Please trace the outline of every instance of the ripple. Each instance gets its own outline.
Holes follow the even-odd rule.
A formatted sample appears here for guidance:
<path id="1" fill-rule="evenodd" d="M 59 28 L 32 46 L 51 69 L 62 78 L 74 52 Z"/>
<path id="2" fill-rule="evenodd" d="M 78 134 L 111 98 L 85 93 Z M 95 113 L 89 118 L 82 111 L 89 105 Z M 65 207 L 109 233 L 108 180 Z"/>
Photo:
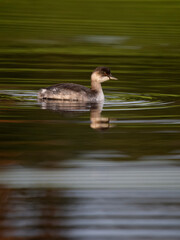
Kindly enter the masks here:
<path id="1" fill-rule="evenodd" d="M 176 102 L 178 95 L 169 97 L 169 95 L 163 95 L 163 99 L 161 96 L 147 95 L 142 94 L 138 93 L 131 93 L 111 92 L 110 94 L 106 95 L 106 100 L 104 106 L 104 108 L 112 111 L 127 110 L 141 110 L 157 108 L 166 108 L 171 106 L 172 107 Z"/>
<path id="2" fill-rule="evenodd" d="M 177 100 L 179 97 L 179 95 L 175 95 L 161 94 L 148 94 L 132 93 L 116 92 L 108 91 L 105 97 L 105 101 L 103 107 L 104 111 L 112 112 L 111 111 L 117 112 L 120 111 L 134 111 L 143 110 L 162 109 L 166 108 L 179 107 L 179 103 Z M 0 99 L 5 100 L 17 102 L 21 102 L 22 105 L 34 105 L 39 104 L 37 100 L 37 91 L 29 90 L 0 90 Z M 80 112 L 89 110 L 90 106 L 86 104 L 83 105 L 78 103 L 73 103 L 74 108 L 72 108 L 72 104 L 65 104 L 64 108 L 65 107 L 67 111 L 73 111 Z M 173 119 L 173 122 L 170 120 L 174 125 L 174 123 L 179 124 L 179 119 Z M 161 120 L 163 124 L 168 124 L 168 120 Z"/>
<path id="3" fill-rule="evenodd" d="M 31 103 L 32 105 L 32 102 L 37 102 L 37 92 L 32 90 L 1 90 L 0 93 L 0 100 L 2 100 L 17 101 L 24 102 L 26 104 Z"/>

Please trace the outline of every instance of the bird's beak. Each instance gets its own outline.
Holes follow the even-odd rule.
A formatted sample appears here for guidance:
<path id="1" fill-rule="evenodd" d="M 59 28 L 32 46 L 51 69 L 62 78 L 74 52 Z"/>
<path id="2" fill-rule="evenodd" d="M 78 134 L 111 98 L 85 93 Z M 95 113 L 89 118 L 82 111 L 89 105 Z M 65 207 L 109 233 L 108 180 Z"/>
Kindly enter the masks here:
<path id="1" fill-rule="evenodd" d="M 109 79 L 114 80 L 118 80 L 118 79 L 114 77 L 110 74 L 109 77 Z"/>

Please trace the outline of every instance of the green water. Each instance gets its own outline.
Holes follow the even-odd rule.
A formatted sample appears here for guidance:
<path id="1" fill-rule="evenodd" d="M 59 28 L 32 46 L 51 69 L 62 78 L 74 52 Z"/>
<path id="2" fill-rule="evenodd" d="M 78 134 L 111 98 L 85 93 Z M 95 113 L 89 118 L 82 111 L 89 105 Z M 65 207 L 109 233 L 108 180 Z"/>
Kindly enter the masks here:
<path id="1" fill-rule="evenodd" d="M 180 170 L 179 166 L 180 154 L 180 40 L 180 4 L 178 0 L 173 1 L 153 0 L 144 1 L 130 0 L 122 1 L 118 0 L 54 1 L 42 1 L 2 0 L 0 4 L 0 201 L 0 239 L 77 239 L 83 240 L 96 239 L 129 240 L 133 239 L 178 240 L 180 236 L 179 225 Z M 52 101 L 39 102 L 36 96 L 40 88 L 62 82 L 73 82 L 90 87 L 90 74 L 98 66 L 108 66 L 118 81 L 109 81 L 103 84 L 105 99 L 104 105 L 90 105 Z"/>

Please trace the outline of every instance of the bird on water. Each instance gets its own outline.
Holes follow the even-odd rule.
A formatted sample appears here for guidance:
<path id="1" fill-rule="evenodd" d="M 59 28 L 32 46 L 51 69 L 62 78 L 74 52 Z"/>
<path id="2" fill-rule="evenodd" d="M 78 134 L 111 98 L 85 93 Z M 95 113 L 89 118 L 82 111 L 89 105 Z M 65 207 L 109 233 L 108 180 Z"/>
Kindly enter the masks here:
<path id="1" fill-rule="evenodd" d="M 40 89 L 38 93 L 38 98 L 41 99 L 55 99 L 71 101 L 92 102 L 90 103 L 104 101 L 104 96 L 103 91 L 101 85 L 101 83 L 112 79 L 113 80 L 117 80 L 117 78 L 113 77 L 109 68 L 105 67 L 98 67 L 92 72 L 91 77 L 91 88 L 86 87 L 78 84 L 70 83 L 62 83 L 58 84 L 45 88 Z"/>

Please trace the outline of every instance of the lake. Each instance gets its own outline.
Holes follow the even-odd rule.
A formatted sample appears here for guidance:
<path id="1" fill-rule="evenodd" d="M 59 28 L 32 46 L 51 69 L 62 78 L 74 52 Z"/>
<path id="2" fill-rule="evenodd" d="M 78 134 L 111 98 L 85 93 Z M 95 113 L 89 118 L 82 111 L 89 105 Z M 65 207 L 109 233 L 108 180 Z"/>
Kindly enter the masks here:
<path id="1" fill-rule="evenodd" d="M 9 1 L 1 0 L 0 26 L 1 32 L 0 47 L 0 238 L 4 240 L 9 239 L 69 239 L 88 240 L 92 239 L 133 240 L 149 239 L 154 240 L 178 240 L 180 236 L 180 87 L 180 2 L 176 0 L 171 1 L 153 0 L 144 1 L 130 0 L 95 0 L 37 1 L 25 1 L 19 0 Z M 42 100 L 37 100 L 37 93 L 40 88 L 63 82 L 70 82 L 90 86 L 90 74 L 98 66 L 108 66 L 118 81 L 103 82 L 105 100 L 103 104 L 90 104 Z"/>

